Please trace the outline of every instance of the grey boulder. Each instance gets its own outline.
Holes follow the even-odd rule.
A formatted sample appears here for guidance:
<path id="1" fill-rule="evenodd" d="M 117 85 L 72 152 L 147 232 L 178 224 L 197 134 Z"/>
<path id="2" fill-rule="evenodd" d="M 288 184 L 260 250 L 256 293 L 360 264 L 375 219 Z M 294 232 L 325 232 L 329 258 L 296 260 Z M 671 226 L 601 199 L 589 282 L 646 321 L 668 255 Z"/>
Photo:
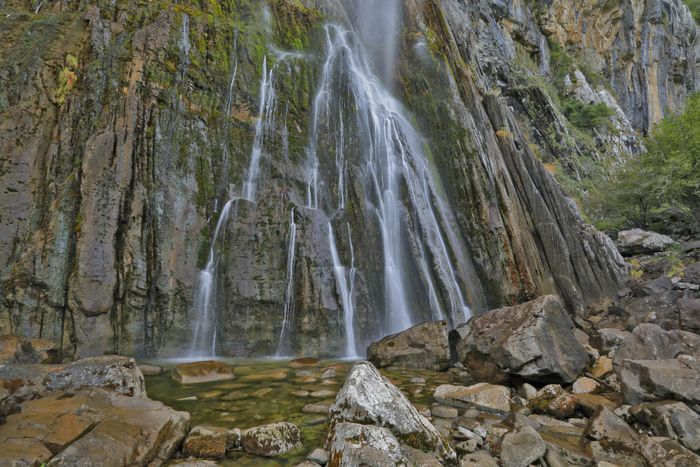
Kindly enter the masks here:
<path id="1" fill-rule="evenodd" d="M 574 324 L 557 296 L 548 295 L 527 303 L 494 310 L 484 315 L 473 318 L 467 323 L 457 328 L 451 336 L 459 361 L 463 363 L 471 375 L 478 380 L 494 383 L 503 383 L 514 377 L 535 382 L 558 383 L 570 383 L 576 380 L 589 361 L 585 348 L 574 337 Z"/>
<path id="2" fill-rule="evenodd" d="M 442 321 L 424 323 L 410 328 L 402 332 L 386 337 L 380 341 L 370 345 L 367 352 L 368 360 L 380 368 L 394 366 L 404 368 L 433 370 L 438 371 L 446 370 L 450 364 L 450 351 L 448 339 L 447 323 Z"/>
<path id="3" fill-rule="evenodd" d="M 661 252 L 676 244 L 676 243 L 671 237 L 653 232 L 640 229 L 630 229 L 632 230 L 622 231 L 618 233 L 617 245 L 620 253 L 624 255 L 651 254 Z"/>

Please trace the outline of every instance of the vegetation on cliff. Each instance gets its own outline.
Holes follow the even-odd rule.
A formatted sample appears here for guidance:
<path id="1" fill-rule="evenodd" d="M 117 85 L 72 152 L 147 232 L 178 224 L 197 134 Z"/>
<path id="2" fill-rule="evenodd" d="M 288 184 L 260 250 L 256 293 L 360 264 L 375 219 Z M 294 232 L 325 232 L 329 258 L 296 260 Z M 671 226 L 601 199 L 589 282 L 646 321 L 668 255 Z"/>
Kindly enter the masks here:
<path id="1" fill-rule="evenodd" d="M 689 99 L 686 111 L 679 115 L 666 117 L 646 139 L 646 151 L 638 157 L 631 158 L 619 166 L 614 168 L 608 177 L 597 182 L 591 197 L 589 208 L 600 228 L 611 229 L 630 227 L 652 228 L 656 214 L 671 208 L 684 212 L 697 225 L 700 221 L 700 131 L 700 93 Z"/>

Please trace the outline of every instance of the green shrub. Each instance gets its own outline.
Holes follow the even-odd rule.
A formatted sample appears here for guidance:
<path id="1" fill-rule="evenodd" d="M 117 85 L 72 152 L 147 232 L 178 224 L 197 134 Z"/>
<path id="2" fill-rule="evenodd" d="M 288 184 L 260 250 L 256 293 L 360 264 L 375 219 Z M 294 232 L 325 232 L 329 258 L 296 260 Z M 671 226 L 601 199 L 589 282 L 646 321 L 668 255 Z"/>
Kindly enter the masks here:
<path id="1" fill-rule="evenodd" d="M 687 213 L 694 219 L 696 224 L 700 224 L 700 93 L 689 99 L 685 112 L 681 115 L 666 117 L 645 140 L 647 151 L 638 157 L 632 158 L 612 172 L 607 179 L 598 181 L 590 194 L 589 215 L 596 220 L 599 228 L 610 229 L 632 226 L 647 228 L 653 214 L 669 207 L 679 208 Z"/>
<path id="2" fill-rule="evenodd" d="M 564 100 L 562 110 L 570 122 L 578 128 L 589 130 L 600 127 L 609 125 L 611 117 L 615 114 L 614 110 L 603 103 L 584 103 L 575 99 L 568 98 Z"/>

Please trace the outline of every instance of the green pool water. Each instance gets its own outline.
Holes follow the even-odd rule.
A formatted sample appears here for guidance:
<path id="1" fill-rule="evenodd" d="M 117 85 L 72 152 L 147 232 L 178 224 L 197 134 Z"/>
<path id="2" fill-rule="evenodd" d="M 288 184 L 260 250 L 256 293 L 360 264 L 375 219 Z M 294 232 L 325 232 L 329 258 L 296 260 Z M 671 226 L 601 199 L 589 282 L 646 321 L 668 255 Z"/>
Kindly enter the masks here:
<path id="1" fill-rule="evenodd" d="M 288 360 L 223 360 L 234 367 L 235 379 L 227 381 L 189 385 L 182 385 L 172 380 L 170 373 L 176 362 L 148 362 L 165 367 L 166 371 L 159 375 L 146 377 L 147 392 L 150 398 L 161 401 L 172 408 L 190 413 L 192 426 L 203 424 L 243 429 L 265 424 L 284 421 L 296 424 L 301 430 L 303 448 L 288 455 L 269 459 L 238 452 L 231 454 L 229 458 L 219 461 L 223 466 L 289 466 L 302 462 L 313 449 L 324 445 L 328 427 L 325 415 L 303 413 L 302 409 L 305 405 L 316 402 L 331 403 L 342 385 L 353 362 L 325 360 L 313 367 L 291 368 Z M 432 402 L 432 395 L 436 386 L 450 382 L 449 373 L 414 370 L 381 370 L 385 376 L 400 388 L 418 408 L 429 407 Z M 315 398 L 304 392 L 331 391 L 332 395 Z M 336 377 L 322 379 L 321 375 L 329 368 L 335 368 Z M 411 378 L 422 378 L 426 382 L 412 382 Z"/>

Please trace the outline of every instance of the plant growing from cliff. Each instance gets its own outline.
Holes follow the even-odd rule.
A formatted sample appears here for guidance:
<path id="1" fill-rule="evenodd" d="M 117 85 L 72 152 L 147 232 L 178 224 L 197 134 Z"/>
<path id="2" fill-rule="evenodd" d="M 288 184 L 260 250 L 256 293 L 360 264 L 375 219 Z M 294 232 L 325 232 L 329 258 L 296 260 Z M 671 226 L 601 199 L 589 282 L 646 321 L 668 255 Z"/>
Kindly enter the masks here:
<path id="1" fill-rule="evenodd" d="M 57 87 L 54 96 L 54 103 L 61 108 L 65 103 L 67 97 L 74 87 L 77 80 L 77 75 L 76 70 L 78 66 L 78 60 L 73 54 L 67 54 L 65 60 L 65 66 L 59 69 Z"/>
<path id="2" fill-rule="evenodd" d="M 700 0 L 686 0 L 685 2 L 689 8 L 694 17 L 696 21 L 696 22 L 700 21 Z"/>
<path id="3" fill-rule="evenodd" d="M 614 110 L 603 103 L 585 103 L 573 98 L 564 99 L 562 111 L 570 122 L 579 129 L 590 130 L 610 125 L 610 118 L 615 114 Z"/>
<path id="4" fill-rule="evenodd" d="M 600 228 L 617 228 L 627 226 L 649 227 L 653 214 L 669 207 L 681 208 L 694 219 L 696 226 L 700 225 L 700 94 L 695 94 L 689 100 L 684 114 L 666 117 L 653 131 L 646 140 L 647 151 L 638 157 L 630 159 L 613 171 L 608 179 L 598 183 L 591 197 L 591 213 L 598 221 Z"/>

